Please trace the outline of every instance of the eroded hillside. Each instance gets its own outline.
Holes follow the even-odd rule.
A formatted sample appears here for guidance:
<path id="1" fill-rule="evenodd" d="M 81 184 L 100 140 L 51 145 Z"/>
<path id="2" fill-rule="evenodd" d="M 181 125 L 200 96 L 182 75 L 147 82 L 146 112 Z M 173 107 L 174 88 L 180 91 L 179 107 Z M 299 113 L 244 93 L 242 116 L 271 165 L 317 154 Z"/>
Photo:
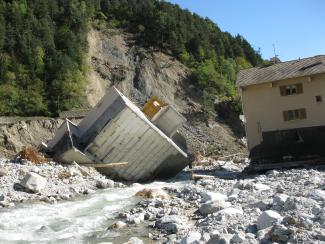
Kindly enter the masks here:
<path id="1" fill-rule="evenodd" d="M 238 134 L 237 137 L 227 123 L 219 123 L 213 120 L 206 121 L 203 111 L 199 103 L 201 94 L 197 90 L 191 80 L 188 68 L 175 59 L 161 52 L 142 48 L 135 45 L 131 34 L 126 33 L 118 30 L 100 31 L 92 28 L 88 35 L 89 50 L 88 59 L 90 68 L 87 77 L 89 82 L 87 89 L 87 100 L 90 106 L 94 106 L 105 93 L 107 87 L 114 85 L 135 102 L 138 106 L 142 106 L 149 97 L 153 96 L 157 96 L 171 104 L 188 119 L 188 123 L 184 126 L 183 131 L 194 151 L 201 150 L 218 152 L 225 154 L 240 152 L 245 152 L 244 146 L 239 141 Z"/>

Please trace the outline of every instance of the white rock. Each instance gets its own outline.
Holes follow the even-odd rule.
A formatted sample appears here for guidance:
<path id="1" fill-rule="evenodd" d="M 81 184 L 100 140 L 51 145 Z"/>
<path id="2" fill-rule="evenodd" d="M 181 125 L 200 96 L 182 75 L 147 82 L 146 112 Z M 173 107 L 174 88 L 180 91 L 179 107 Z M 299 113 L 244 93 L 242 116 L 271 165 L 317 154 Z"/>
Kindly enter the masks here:
<path id="1" fill-rule="evenodd" d="M 101 189 L 108 188 L 113 188 L 114 186 L 114 181 L 109 179 L 99 179 L 98 181 L 97 179 L 96 186 L 96 187 Z"/>
<path id="2" fill-rule="evenodd" d="M 39 167 L 35 166 L 34 166 L 30 168 L 30 172 L 39 173 L 40 173 L 40 171 Z"/>
<path id="3" fill-rule="evenodd" d="M 127 243 L 130 244 L 143 244 L 143 241 L 140 239 L 136 237 L 132 237 L 132 239 L 131 237 Z"/>
<path id="4" fill-rule="evenodd" d="M 206 243 L 209 244 L 230 244 L 231 242 L 231 240 L 233 236 L 233 234 L 220 234 L 220 236 L 214 236 Z"/>
<path id="5" fill-rule="evenodd" d="M 283 203 L 285 203 L 289 196 L 285 194 L 276 194 L 275 196 L 274 194 L 273 201 L 273 205 L 281 206 L 285 204 Z"/>
<path id="6" fill-rule="evenodd" d="M 231 243 L 241 243 L 245 242 L 246 238 L 245 237 L 245 233 L 243 232 L 239 232 L 235 234 L 231 239 Z"/>
<path id="7" fill-rule="evenodd" d="M 201 193 L 201 198 L 202 202 L 214 201 L 219 200 L 227 200 L 227 196 L 223 194 L 216 192 L 205 192 Z"/>
<path id="8" fill-rule="evenodd" d="M 117 221 L 117 222 L 110 226 L 109 229 L 120 229 L 126 227 L 127 225 L 125 222 L 121 221 Z"/>
<path id="9" fill-rule="evenodd" d="M 308 193 L 308 196 L 313 199 L 317 201 L 325 201 L 325 192 L 324 190 L 320 190 L 316 189 L 317 190 L 314 190 Z"/>
<path id="10" fill-rule="evenodd" d="M 253 186 L 254 190 L 262 192 L 263 191 L 270 191 L 271 189 L 270 187 L 264 184 L 259 183 L 255 183 Z"/>
<path id="11" fill-rule="evenodd" d="M 8 170 L 4 168 L 0 168 L 0 177 L 3 176 L 4 176 L 8 174 Z"/>
<path id="12" fill-rule="evenodd" d="M 229 207 L 232 205 L 228 202 L 223 201 L 225 200 L 216 200 L 212 202 L 209 202 L 202 204 L 200 208 L 199 207 L 199 212 L 203 215 L 205 215 L 213 213 L 225 208 Z"/>
<path id="13" fill-rule="evenodd" d="M 46 184 L 47 184 L 47 180 L 43 177 L 33 172 L 28 172 L 30 173 L 27 173 L 20 183 L 20 185 L 32 192 L 38 192 L 45 188 Z"/>
<path id="14" fill-rule="evenodd" d="M 223 215 L 231 216 L 234 215 L 241 215 L 243 214 L 243 210 L 235 208 L 229 207 L 230 208 L 226 208 L 217 212 L 218 214 Z"/>
<path id="15" fill-rule="evenodd" d="M 69 166 L 68 169 L 69 174 L 72 176 L 81 176 L 82 174 L 79 169 L 73 166 Z"/>
<path id="16" fill-rule="evenodd" d="M 268 210 L 266 211 L 265 211 L 258 217 L 257 222 L 257 226 L 258 230 L 261 230 L 267 228 L 276 224 L 280 223 L 282 220 L 283 219 L 281 215 L 276 212 L 272 210 Z"/>
<path id="17" fill-rule="evenodd" d="M 196 231 L 191 231 L 193 232 L 190 232 L 187 236 L 182 239 L 181 238 L 180 244 L 200 244 L 200 240 L 202 236 L 201 235 L 200 233 Z"/>

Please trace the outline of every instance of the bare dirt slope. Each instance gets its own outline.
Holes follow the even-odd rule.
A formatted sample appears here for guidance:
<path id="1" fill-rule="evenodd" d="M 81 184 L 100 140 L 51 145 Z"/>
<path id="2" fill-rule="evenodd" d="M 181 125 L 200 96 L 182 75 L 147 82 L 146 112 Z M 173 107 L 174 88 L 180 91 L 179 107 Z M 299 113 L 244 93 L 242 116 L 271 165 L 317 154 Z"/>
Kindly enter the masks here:
<path id="1" fill-rule="evenodd" d="M 0 158 L 13 158 L 18 153 L 26 146 L 31 146 L 38 147 L 42 141 L 46 142 L 48 140 L 53 137 L 56 130 L 64 120 L 60 119 L 45 119 L 36 119 L 38 120 L 30 119 L 24 120 L 13 123 L 5 124 L 0 125 Z"/>

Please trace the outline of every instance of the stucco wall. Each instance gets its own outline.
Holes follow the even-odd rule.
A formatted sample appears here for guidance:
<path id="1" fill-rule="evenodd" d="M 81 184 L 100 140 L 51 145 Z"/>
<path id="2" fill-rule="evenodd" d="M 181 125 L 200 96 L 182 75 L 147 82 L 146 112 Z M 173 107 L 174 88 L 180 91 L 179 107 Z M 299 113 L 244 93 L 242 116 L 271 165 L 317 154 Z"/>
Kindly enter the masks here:
<path id="1" fill-rule="evenodd" d="M 262 132 L 267 131 L 287 129 L 298 128 L 312 126 L 325 125 L 325 74 L 309 77 L 302 77 L 296 78 L 258 85 L 254 85 L 241 89 L 243 108 L 246 119 L 246 132 L 248 140 L 248 147 L 251 149 L 262 141 Z M 298 83 L 303 83 L 303 93 L 289 96 L 281 96 L 280 91 L 280 86 L 288 84 L 295 84 Z M 287 110 L 301 109 L 302 108 L 306 109 L 307 118 L 303 120 L 288 121 L 284 121 L 283 112 Z M 322 95 L 323 102 L 316 102 L 316 95 Z"/>

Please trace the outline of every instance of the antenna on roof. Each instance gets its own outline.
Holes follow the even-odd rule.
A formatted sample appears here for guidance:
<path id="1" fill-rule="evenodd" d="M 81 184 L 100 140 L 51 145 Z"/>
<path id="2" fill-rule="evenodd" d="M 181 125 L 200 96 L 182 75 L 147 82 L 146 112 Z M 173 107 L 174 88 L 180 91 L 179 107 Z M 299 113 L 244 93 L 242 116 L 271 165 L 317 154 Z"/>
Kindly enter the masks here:
<path id="1" fill-rule="evenodd" d="M 277 56 L 276 51 L 275 44 L 272 44 L 274 53 L 274 57 L 272 58 L 273 60 L 272 59 L 273 63 L 274 64 L 275 64 L 279 62 L 278 55 Z"/>

